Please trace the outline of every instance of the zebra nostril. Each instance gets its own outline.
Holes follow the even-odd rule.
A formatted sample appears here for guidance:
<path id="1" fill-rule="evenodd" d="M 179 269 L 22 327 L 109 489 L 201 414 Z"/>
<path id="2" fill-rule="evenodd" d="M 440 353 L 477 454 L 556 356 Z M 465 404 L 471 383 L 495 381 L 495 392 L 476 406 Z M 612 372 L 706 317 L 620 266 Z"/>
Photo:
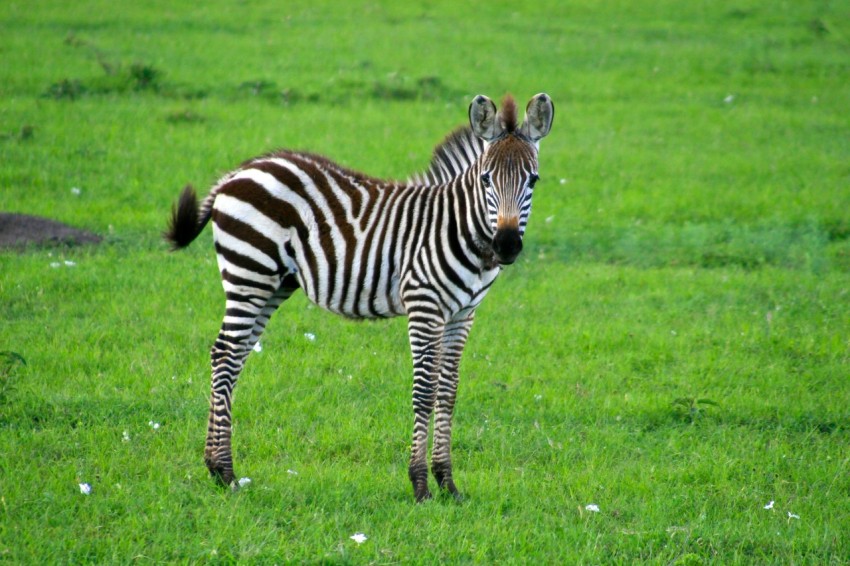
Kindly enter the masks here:
<path id="1" fill-rule="evenodd" d="M 514 262 L 522 250 L 522 240 L 518 230 L 512 229 L 507 229 L 497 230 L 492 243 L 493 250 L 499 262 L 503 264 L 510 264 Z"/>

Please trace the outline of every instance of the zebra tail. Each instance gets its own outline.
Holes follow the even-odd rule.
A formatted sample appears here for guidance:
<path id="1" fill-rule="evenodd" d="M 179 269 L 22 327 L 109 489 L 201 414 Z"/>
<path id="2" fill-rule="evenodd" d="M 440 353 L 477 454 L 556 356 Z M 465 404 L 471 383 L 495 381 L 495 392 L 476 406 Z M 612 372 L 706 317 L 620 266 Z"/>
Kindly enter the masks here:
<path id="1" fill-rule="evenodd" d="M 209 195 L 205 200 L 201 208 L 199 208 L 198 199 L 195 190 L 191 185 L 187 185 L 181 194 L 177 203 L 172 206 L 171 216 L 167 230 L 163 233 L 163 237 L 170 243 L 173 251 L 184 248 L 190 244 L 202 231 L 210 219 L 214 193 Z"/>

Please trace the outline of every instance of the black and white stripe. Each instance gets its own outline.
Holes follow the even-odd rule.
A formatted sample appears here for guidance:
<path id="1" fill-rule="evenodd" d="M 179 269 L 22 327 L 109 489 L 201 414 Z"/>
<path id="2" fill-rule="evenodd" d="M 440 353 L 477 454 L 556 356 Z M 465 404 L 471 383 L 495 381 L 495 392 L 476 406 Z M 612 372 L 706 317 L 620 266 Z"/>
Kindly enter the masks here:
<path id="1" fill-rule="evenodd" d="M 314 303 L 337 314 L 358 319 L 407 315 L 414 370 L 413 392 L 414 430 L 409 473 L 418 502 L 431 496 L 427 483 L 428 425 L 434 414 L 432 469 L 440 487 L 456 495 L 450 460 L 451 419 L 457 386 L 458 366 L 475 311 L 503 266 L 513 262 L 521 250 L 537 169 L 538 142 L 551 128 L 554 110 L 550 97 L 540 93 L 528 103 L 525 123 L 517 126 L 515 103 L 508 97 L 499 113 L 491 100 L 478 95 L 470 106 L 470 126 L 453 132 L 435 151 L 430 169 L 404 183 L 376 179 L 347 169 L 313 153 L 283 151 L 256 158 L 223 177 L 199 205 L 192 187 L 186 188 L 173 212 L 167 237 L 176 249 L 190 244 L 212 218 L 216 252 L 226 298 L 226 313 L 212 352 L 212 394 L 205 458 L 209 471 L 229 485 L 234 478 L 231 447 L 231 396 L 245 359 L 260 337 L 272 313 L 300 287 Z"/>
<path id="2" fill-rule="evenodd" d="M 466 126 L 453 131 L 434 151 L 429 169 L 425 172 L 416 174 L 410 177 L 409 182 L 416 185 L 435 186 L 450 182 L 471 167 L 483 153 L 485 148 L 485 142 L 474 133 L 470 127 Z"/>

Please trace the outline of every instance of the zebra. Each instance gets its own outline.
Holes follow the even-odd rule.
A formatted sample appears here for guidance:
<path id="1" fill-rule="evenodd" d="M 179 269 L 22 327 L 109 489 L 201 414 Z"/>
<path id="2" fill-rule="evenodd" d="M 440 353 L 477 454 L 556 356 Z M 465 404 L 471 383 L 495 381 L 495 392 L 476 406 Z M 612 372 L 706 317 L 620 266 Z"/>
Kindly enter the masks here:
<path id="1" fill-rule="evenodd" d="M 252 159 L 220 178 L 200 204 L 192 186 L 187 184 L 173 208 L 165 237 L 174 250 L 188 246 L 212 219 L 217 259 L 226 299 L 223 323 L 211 350 L 211 397 L 204 459 L 210 474 L 223 484 L 235 487 L 231 440 L 231 406 L 233 390 L 245 362 L 275 310 L 299 288 L 319 307 L 352 319 L 373 319 L 406 315 L 413 366 L 413 434 L 408 473 L 417 503 L 429 498 L 427 451 L 430 422 L 433 416 L 431 470 L 441 491 L 461 498 L 453 479 L 450 452 L 452 419 L 458 383 L 458 366 L 477 308 L 504 266 L 514 263 L 520 253 L 538 173 L 539 141 L 549 133 L 554 117 L 554 103 L 545 92 L 530 98 L 523 123 L 517 124 L 517 104 L 509 94 L 500 109 L 485 95 L 474 96 L 468 111 L 469 125 L 456 130 L 435 148 L 429 169 L 403 182 L 377 179 L 344 167 L 316 154 L 283 150 Z"/>

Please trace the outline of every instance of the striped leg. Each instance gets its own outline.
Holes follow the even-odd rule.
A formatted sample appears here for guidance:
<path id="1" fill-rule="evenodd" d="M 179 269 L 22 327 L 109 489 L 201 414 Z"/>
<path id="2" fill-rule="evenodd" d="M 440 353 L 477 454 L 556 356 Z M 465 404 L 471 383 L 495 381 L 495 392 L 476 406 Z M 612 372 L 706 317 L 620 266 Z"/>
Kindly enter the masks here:
<path id="1" fill-rule="evenodd" d="M 453 481 L 450 451 L 452 418 L 458 383 L 458 369 L 463 350 L 473 321 L 474 313 L 459 320 L 451 321 L 446 327 L 442 342 L 440 372 L 437 391 L 432 453 L 432 471 L 440 488 L 446 490 L 457 498 L 461 497 Z"/>
<path id="2" fill-rule="evenodd" d="M 256 318 L 248 346 L 250 352 L 259 340 L 271 316 L 283 302 L 290 298 L 293 293 L 299 288 L 299 284 L 295 276 L 289 275 L 283 281 L 281 286 L 269 300 L 263 308 L 261 314 Z"/>
<path id="3" fill-rule="evenodd" d="M 270 317 L 280 304 L 292 295 L 299 285 L 290 276 L 270 297 L 268 291 L 256 289 L 227 292 L 226 313 L 221 330 L 211 352 L 212 377 L 209 422 L 205 450 L 205 462 L 212 475 L 225 485 L 230 485 L 234 479 L 231 443 L 232 420 L 231 403 L 233 391 L 245 360 L 260 337 Z"/>
<path id="4" fill-rule="evenodd" d="M 440 349 L 445 324 L 424 313 L 410 313 L 408 327 L 413 363 L 413 409 L 414 415 L 413 438 L 409 468 L 409 476 L 413 486 L 416 501 L 420 502 L 432 497 L 428 487 L 428 468 L 427 461 L 428 433 L 431 416 L 434 410 L 440 361 Z"/>

